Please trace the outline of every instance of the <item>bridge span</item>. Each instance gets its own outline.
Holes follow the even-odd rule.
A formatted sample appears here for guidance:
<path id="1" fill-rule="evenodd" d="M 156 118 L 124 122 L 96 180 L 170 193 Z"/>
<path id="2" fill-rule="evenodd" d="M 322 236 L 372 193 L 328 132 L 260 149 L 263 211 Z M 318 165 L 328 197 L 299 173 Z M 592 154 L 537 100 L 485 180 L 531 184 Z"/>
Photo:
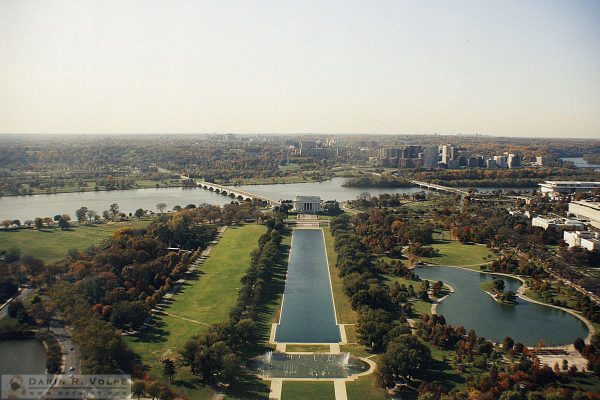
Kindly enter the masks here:
<path id="1" fill-rule="evenodd" d="M 469 195 L 468 191 L 460 189 L 445 186 L 419 181 L 414 180 L 410 180 L 409 182 L 417 186 L 432 190 L 441 191 L 442 191 L 455 194 L 464 195 Z"/>
<path id="2" fill-rule="evenodd" d="M 257 199 L 268 203 L 274 206 L 281 205 L 280 201 L 275 200 L 261 195 L 259 195 L 235 188 L 236 187 L 230 187 L 214 183 L 196 180 L 196 184 L 201 188 L 239 200 L 252 200 Z"/>

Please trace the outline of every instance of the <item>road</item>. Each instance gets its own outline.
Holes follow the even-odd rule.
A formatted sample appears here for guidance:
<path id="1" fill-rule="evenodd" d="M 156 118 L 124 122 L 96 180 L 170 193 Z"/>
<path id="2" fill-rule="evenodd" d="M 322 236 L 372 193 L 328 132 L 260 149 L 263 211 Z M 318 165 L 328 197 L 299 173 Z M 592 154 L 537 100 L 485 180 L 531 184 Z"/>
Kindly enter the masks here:
<path id="1" fill-rule="evenodd" d="M 62 322 L 53 320 L 50 325 L 50 329 L 54 334 L 60 345 L 63 353 L 63 373 L 69 374 L 70 373 L 78 374 L 81 372 L 80 367 L 80 361 L 78 349 L 76 345 L 71 339 L 71 335 L 68 328 L 66 328 Z M 75 367 L 73 371 L 69 371 L 71 367 Z"/>
<path id="2" fill-rule="evenodd" d="M 35 290 L 31 288 L 24 288 L 19 294 L 17 297 L 10 301 L 18 300 L 22 302 L 27 298 L 33 293 L 35 292 Z M 4 318 L 8 313 L 8 304 L 6 304 L 0 311 L 0 319 Z"/>

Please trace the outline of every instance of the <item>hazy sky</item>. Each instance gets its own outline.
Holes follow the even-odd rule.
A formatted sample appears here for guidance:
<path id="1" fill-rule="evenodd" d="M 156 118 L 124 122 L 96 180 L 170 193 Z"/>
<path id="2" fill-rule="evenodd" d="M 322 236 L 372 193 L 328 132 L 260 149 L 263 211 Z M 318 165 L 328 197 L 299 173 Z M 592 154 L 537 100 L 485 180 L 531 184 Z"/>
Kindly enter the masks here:
<path id="1" fill-rule="evenodd" d="M 564 0 L 366 1 L 137 0 L 0 0 L 0 133 L 187 133 L 204 132 L 277 133 L 312 132 L 335 133 L 481 133 L 510 136 L 555 136 L 600 138 L 600 1 Z"/>

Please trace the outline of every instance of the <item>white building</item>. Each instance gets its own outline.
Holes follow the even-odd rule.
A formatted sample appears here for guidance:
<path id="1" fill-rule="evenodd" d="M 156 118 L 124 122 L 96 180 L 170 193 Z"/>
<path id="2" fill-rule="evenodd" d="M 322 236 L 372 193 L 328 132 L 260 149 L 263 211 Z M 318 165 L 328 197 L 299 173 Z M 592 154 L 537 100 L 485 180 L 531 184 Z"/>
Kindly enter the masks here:
<path id="1" fill-rule="evenodd" d="M 296 198 L 293 202 L 293 210 L 302 213 L 310 213 L 321 212 L 323 211 L 322 206 L 323 202 L 319 196 L 296 196 Z"/>
<path id="2" fill-rule="evenodd" d="M 541 193 L 553 197 L 558 196 L 561 194 L 570 194 L 578 192 L 588 192 L 598 188 L 600 188 L 600 182 L 591 182 L 569 181 L 547 181 L 539 184 Z"/>
<path id="3" fill-rule="evenodd" d="M 538 216 L 532 218 L 532 226 L 536 226 L 541 227 L 546 230 L 550 227 L 568 229 L 566 230 L 585 229 L 585 225 L 582 221 L 568 219 L 564 218 L 550 218 Z"/>
<path id="4" fill-rule="evenodd" d="M 575 215 L 577 219 L 589 220 L 591 225 L 595 227 L 600 228 L 600 202 L 584 201 L 574 201 L 569 204 L 568 213 Z"/>
<path id="5" fill-rule="evenodd" d="M 595 251 L 600 250 L 600 232 L 578 231 L 565 231 L 563 235 L 564 240 L 570 247 L 574 246 L 578 246 L 586 249 L 590 251 Z"/>

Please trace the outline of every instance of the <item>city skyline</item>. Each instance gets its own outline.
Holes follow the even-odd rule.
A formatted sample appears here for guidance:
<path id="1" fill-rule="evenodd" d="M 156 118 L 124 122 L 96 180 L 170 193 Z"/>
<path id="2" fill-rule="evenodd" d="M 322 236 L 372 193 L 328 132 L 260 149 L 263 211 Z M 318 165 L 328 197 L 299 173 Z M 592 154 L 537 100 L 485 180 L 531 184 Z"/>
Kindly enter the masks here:
<path id="1" fill-rule="evenodd" d="M 510 1 L 505 3 L 466 1 L 447 3 L 423 2 L 308 2 L 162 2 L 131 0 L 121 2 L 59 1 L 44 3 L 8 0 L 0 3 L 0 133 L 112 134 L 193 133 L 291 134 L 303 132 L 321 134 L 482 134 L 487 136 L 599 138 L 600 130 L 600 3 L 591 1 L 527 2 Z"/>

